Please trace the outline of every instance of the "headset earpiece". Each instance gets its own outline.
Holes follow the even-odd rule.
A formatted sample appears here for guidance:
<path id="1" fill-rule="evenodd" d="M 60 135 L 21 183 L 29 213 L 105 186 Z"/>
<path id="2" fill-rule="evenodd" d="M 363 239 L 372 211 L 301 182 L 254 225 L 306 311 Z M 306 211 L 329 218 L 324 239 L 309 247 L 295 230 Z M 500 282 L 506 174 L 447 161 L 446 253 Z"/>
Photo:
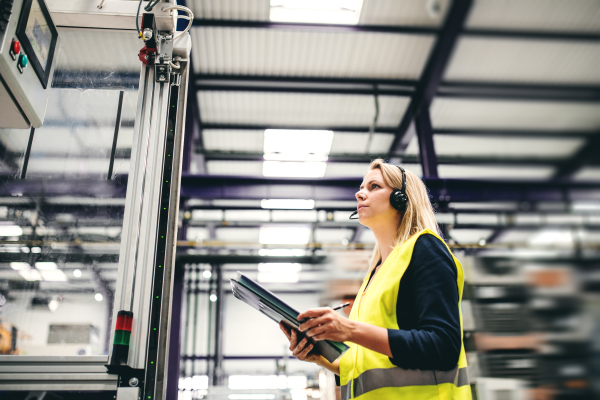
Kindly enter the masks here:
<path id="1" fill-rule="evenodd" d="M 406 175 L 405 171 L 402 167 L 398 166 L 402 173 L 402 189 L 396 189 L 391 193 L 390 198 L 390 202 L 393 208 L 399 211 L 405 211 L 408 205 L 409 201 L 405 191 L 406 187 Z"/>

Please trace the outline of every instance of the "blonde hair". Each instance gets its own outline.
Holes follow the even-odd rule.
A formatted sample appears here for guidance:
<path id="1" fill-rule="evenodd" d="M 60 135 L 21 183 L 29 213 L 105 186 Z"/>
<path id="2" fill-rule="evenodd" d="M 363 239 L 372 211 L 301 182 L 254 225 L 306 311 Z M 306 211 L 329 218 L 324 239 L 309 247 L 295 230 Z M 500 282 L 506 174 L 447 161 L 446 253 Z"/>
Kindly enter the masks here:
<path id="1" fill-rule="evenodd" d="M 405 192 L 409 200 L 405 211 L 397 230 L 392 243 L 393 248 L 403 243 L 415 234 L 425 229 L 429 229 L 439 234 L 439 230 L 432 205 L 429 199 L 428 191 L 421 179 L 416 175 L 408 170 L 404 169 L 406 176 L 406 185 Z M 386 184 L 395 189 L 402 189 L 402 171 L 395 165 L 386 163 L 383 159 L 375 159 L 370 166 L 370 170 L 380 169 Z M 373 254 L 369 271 L 375 268 L 381 259 L 381 252 L 378 244 L 376 244 Z"/>

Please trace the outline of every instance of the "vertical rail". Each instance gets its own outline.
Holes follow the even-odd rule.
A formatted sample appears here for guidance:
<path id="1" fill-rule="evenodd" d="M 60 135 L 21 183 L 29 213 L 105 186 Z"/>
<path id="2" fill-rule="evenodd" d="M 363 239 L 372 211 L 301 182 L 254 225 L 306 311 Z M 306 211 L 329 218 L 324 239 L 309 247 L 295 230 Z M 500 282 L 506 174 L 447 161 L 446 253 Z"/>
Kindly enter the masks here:
<path id="1" fill-rule="evenodd" d="M 119 99 L 117 111 L 117 115 L 115 125 L 114 134 L 111 152 L 109 164 L 109 168 L 107 176 L 107 180 L 111 180 L 113 172 L 114 160 L 115 156 L 118 137 L 121 122 L 122 108 L 123 102 L 124 92 L 125 91 L 121 90 L 119 95 Z"/>
<path id="2" fill-rule="evenodd" d="M 184 282 L 185 264 L 176 261 L 173 282 L 173 294 L 172 299 L 170 328 L 169 349 L 168 370 L 166 396 L 167 399 L 177 399 L 178 395 L 179 378 L 180 374 L 181 336 L 182 299 L 184 287 Z"/>
<path id="3" fill-rule="evenodd" d="M 35 129 L 32 125 L 30 132 L 28 143 L 24 157 L 23 161 L 23 165 L 21 173 L 21 179 L 25 179 L 26 175 L 27 168 L 31 150 L 33 138 L 34 136 Z"/>

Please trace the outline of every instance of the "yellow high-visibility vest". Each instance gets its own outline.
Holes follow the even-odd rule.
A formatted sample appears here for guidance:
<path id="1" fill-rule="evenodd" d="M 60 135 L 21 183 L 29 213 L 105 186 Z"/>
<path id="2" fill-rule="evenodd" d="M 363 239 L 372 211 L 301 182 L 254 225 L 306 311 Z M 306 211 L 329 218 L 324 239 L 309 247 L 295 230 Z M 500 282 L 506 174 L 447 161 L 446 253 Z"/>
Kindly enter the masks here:
<path id="1" fill-rule="evenodd" d="M 339 360 L 342 400 L 355 398 L 367 400 L 374 399 L 380 400 L 395 399 L 416 399 L 471 400 L 471 392 L 467 369 L 467 363 L 462 336 L 462 319 L 461 302 L 464 284 L 464 273 L 461 263 L 452 255 L 457 271 L 457 282 L 459 297 L 458 305 L 461 325 L 461 349 L 457 367 L 450 371 L 414 370 L 399 368 L 390 361 L 388 356 L 350 342 L 345 343 L 350 347 Z M 422 234 L 431 234 L 443 241 L 439 236 L 427 228 L 413 236 L 407 241 L 393 249 L 370 283 L 368 291 L 364 293 L 369 279 L 366 277 L 358 293 L 349 319 L 391 329 L 399 329 L 396 314 L 396 307 L 400 281 L 410 262 L 416 241 Z"/>

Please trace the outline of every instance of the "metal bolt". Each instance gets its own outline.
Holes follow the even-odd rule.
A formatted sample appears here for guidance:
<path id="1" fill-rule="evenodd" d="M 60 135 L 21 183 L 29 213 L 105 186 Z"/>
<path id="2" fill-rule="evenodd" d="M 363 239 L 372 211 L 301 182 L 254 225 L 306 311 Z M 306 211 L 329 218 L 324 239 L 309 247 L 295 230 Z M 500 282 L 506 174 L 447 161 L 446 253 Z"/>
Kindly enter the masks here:
<path id="1" fill-rule="evenodd" d="M 135 377 L 132 377 L 129 381 L 129 385 L 133 387 L 135 387 L 139 384 L 139 380 Z"/>
<path id="2" fill-rule="evenodd" d="M 146 55 L 143 57 L 147 60 L 149 57 L 150 56 Z"/>
<path id="3" fill-rule="evenodd" d="M 153 34 L 152 29 L 148 28 L 145 28 L 143 31 L 143 35 L 146 41 L 151 39 Z"/>
<path id="4" fill-rule="evenodd" d="M 160 75 L 159 78 L 160 81 L 164 81 L 166 79 L 164 75 Z"/>

